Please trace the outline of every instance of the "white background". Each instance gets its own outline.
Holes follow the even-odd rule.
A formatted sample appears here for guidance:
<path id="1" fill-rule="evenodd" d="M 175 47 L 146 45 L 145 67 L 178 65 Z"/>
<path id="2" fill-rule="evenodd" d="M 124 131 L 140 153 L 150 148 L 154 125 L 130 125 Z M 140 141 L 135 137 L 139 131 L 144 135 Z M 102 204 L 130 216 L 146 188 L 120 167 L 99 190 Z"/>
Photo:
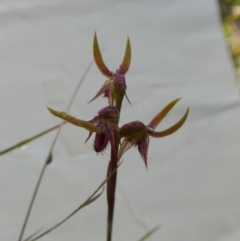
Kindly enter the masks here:
<path id="1" fill-rule="evenodd" d="M 100 47 L 104 48 L 103 55 L 106 64 L 113 71 L 118 68 L 123 56 L 127 36 L 131 38 L 132 50 L 132 63 L 126 76 L 128 87 L 127 93 L 133 105 L 124 101 L 121 119 L 121 124 L 135 120 L 140 120 L 147 124 L 166 104 L 178 97 L 184 97 L 156 130 L 162 130 L 179 120 L 189 105 L 191 114 L 183 127 L 174 135 L 161 139 L 151 139 L 149 151 L 148 172 L 136 148 L 127 152 L 122 165 L 119 170 L 113 237 L 113 241 L 137 240 L 147 231 L 157 225 L 162 226 L 149 240 L 166 241 L 240 241 L 240 127 L 240 113 L 239 94 L 233 70 L 222 33 L 218 13 L 217 1 L 199 0 L 112 1 L 26 0 L 0 0 L 0 150 L 59 123 L 58 119 L 50 115 L 45 106 L 60 110 L 64 110 L 82 74 L 92 59 L 92 42 L 94 31 L 97 31 Z M 108 151 L 103 155 L 96 155 L 92 150 L 92 139 L 84 146 L 88 133 L 83 129 L 68 125 L 64 127 L 55 149 L 53 163 L 48 167 L 26 230 L 26 237 L 42 227 L 47 228 L 63 218 L 87 198 L 104 178 L 109 158 Z M 32 193 L 54 135 L 52 133 L 19 149 L 0 157 L 0 241 L 17 240 Z M 58 229 L 42 239 L 46 241 L 105 240 L 107 207 L 105 193 L 95 203 L 81 211 Z M 86 78 L 70 113 L 83 119 L 90 120 L 107 101 L 101 98 L 90 104 L 86 104 L 97 92 L 105 80 L 94 64 Z"/>

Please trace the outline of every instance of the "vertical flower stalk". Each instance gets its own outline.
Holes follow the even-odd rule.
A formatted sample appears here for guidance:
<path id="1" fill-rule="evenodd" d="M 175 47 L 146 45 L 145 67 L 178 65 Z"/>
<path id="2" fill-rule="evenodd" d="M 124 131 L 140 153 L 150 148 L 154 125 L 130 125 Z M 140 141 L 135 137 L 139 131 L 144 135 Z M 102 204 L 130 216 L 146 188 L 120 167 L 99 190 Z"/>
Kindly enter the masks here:
<path id="1" fill-rule="evenodd" d="M 182 118 L 175 124 L 166 130 L 158 132 L 154 130 L 180 99 L 177 99 L 171 102 L 161 111 L 156 115 L 148 125 L 144 125 L 141 121 L 133 121 L 124 125 L 120 128 L 118 127 L 122 103 L 124 95 L 130 104 L 126 91 L 127 87 L 125 79 L 125 75 L 129 68 L 131 61 L 131 47 L 129 38 L 127 38 L 125 53 L 120 67 L 114 72 L 110 71 L 104 63 L 99 47 L 96 33 L 94 34 L 93 49 L 94 60 L 97 66 L 100 71 L 107 79 L 103 85 L 97 93 L 89 102 L 93 101 L 102 95 L 108 99 L 108 106 L 102 108 L 92 120 L 86 121 L 75 118 L 63 112 L 56 111 L 49 108 L 49 110 L 53 115 L 57 116 L 70 123 L 77 126 L 82 127 L 90 132 L 86 141 L 95 133 L 94 145 L 93 145 L 95 152 L 103 152 L 109 143 L 111 147 L 110 161 L 108 165 L 107 176 L 111 175 L 107 182 L 107 202 L 108 206 L 107 225 L 107 241 L 111 241 L 114 215 L 115 197 L 117 178 L 117 170 L 118 164 L 124 153 L 132 147 L 137 146 L 140 154 L 147 168 L 147 156 L 150 139 L 150 137 L 161 138 L 172 134 L 178 130 L 185 122 L 188 116 L 189 110 L 188 108 Z"/>
<path id="2" fill-rule="evenodd" d="M 131 61 L 131 46 L 129 37 L 127 40 L 124 57 L 120 66 L 114 73 L 108 69 L 103 60 L 99 47 L 96 33 L 96 31 L 94 35 L 93 48 L 93 53 L 95 62 L 101 73 L 108 78 L 108 79 L 93 98 L 90 102 L 95 99 L 101 95 L 108 98 L 108 102 L 110 106 L 115 106 L 120 114 L 123 99 L 125 95 L 129 103 L 130 103 L 126 93 L 127 85 L 126 86 L 125 75 L 129 68 Z M 113 137 L 115 144 L 111 146 L 111 158 L 109 162 L 107 172 L 107 176 L 114 172 L 114 173 L 107 183 L 107 201 L 108 205 L 107 236 L 107 241 L 111 241 L 112 233 L 115 199 L 115 195 L 117 179 L 118 152 L 120 142 L 119 133 L 113 133 Z M 119 119 L 118 119 L 116 124 L 118 124 Z"/>
<path id="3" fill-rule="evenodd" d="M 111 178 L 108 180 L 107 185 L 107 199 L 108 207 L 107 226 L 107 241 L 111 241 L 112 234 L 113 220 L 114 215 L 115 197 L 116 187 L 117 179 L 117 175 L 118 155 L 118 144 L 115 149 L 111 148 L 111 158 L 108 165 L 107 176 L 108 176 L 114 171 Z M 115 140 L 118 141 L 119 141 L 117 136 L 115 136 Z"/>

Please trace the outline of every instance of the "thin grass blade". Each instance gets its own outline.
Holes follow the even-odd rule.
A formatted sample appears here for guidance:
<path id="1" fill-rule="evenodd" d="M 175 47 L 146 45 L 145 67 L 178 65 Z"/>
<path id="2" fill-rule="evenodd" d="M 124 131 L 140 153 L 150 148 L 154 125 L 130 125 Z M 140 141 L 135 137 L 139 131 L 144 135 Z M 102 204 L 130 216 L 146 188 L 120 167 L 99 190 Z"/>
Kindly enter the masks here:
<path id="1" fill-rule="evenodd" d="M 66 122 L 61 123 L 63 124 L 59 124 L 44 131 L 39 133 L 40 134 L 35 135 L 32 137 L 24 140 L 16 144 L 5 149 L 1 151 L 0 150 L 0 155 L 6 154 L 11 151 L 15 149 L 19 148 L 24 145 L 25 145 L 34 140 L 52 131 L 57 129 L 62 125 L 68 123 Z"/>
<path id="2" fill-rule="evenodd" d="M 145 241 L 146 240 L 160 228 L 160 226 L 157 226 L 151 230 L 144 235 L 143 237 L 138 240 L 139 241 Z"/>
<path id="3" fill-rule="evenodd" d="M 65 218 L 61 221 L 56 224 L 52 227 L 42 233 L 36 237 L 32 238 L 34 239 L 29 239 L 30 236 L 26 239 L 23 241 L 35 241 L 39 239 L 49 233 L 54 230 L 69 219 L 80 210 L 98 199 L 102 194 L 103 193 L 105 184 L 107 183 L 114 173 L 115 173 L 122 163 L 123 162 L 121 162 L 114 171 L 110 173 L 107 177 L 89 197 L 76 209 Z M 103 190 L 100 191 L 100 189 L 101 189 Z M 99 194 L 99 190 L 100 192 Z"/>

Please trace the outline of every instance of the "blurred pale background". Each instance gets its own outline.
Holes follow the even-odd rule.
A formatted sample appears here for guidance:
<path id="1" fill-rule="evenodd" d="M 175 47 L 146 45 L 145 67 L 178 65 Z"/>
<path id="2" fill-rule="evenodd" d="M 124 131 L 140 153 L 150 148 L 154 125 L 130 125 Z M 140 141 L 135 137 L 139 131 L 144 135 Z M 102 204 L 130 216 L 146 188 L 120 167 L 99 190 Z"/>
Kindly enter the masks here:
<path id="1" fill-rule="evenodd" d="M 124 156 L 124 162 L 119 170 L 117 195 L 113 237 L 114 241 L 137 240 L 148 230 L 157 225 L 162 227 L 148 240 L 189 241 L 240 241 L 240 111 L 239 94 L 232 65 L 221 30 L 217 1 L 201 0 L 109 1 L 25 0 L 1 0 L 0 5 L 0 148 L 3 149 L 21 140 L 59 123 L 58 119 L 51 116 L 45 106 L 64 110 L 85 69 L 92 59 L 92 46 L 93 32 L 97 30 L 100 47 L 104 48 L 103 54 L 106 64 L 114 71 L 122 61 L 127 35 L 132 41 L 132 62 L 127 76 L 128 92 L 132 105 L 124 101 L 121 119 L 121 124 L 135 120 L 140 120 L 147 124 L 157 112 L 172 100 L 179 97 L 184 97 L 157 129 L 161 130 L 176 122 L 188 106 L 191 110 L 187 122 L 176 134 L 162 139 L 151 139 L 149 153 L 148 172 L 136 149 L 132 149 Z M 59 221 L 86 199 L 104 178 L 109 157 L 108 152 L 104 155 L 97 155 L 92 151 L 91 142 L 83 145 L 88 133 L 80 128 L 68 125 L 64 127 L 55 149 L 53 162 L 48 168 L 35 203 L 26 232 L 26 237 L 42 227 L 47 228 Z M 17 240 L 24 217 L 36 182 L 54 135 L 52 133 L 0 158 L 0 240 Z M 77 240 L 105 240 L 107 206 L 105 194 L 93 204 L 80 212 L 58 229 L 42 239 L 46 241 Z M 103 83 L 105 79 L 94 65 L 88 74 L 71 109 L 71 114 L 89 120 L 106 104 L 106 100 L 101 99 L 86 105 Z"/>

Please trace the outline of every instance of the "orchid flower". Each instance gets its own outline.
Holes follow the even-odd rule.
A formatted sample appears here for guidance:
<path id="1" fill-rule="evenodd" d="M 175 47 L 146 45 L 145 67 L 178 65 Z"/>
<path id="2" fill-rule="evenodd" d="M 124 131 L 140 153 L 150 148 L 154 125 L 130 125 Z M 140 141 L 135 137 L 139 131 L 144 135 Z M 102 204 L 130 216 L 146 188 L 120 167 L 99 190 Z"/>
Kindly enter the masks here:
<path id="1" fill-rule="evenodd" d="M 131 47 L 129 37 L 127 40 L 124 57 L 120 66 L 115 72 L 110 71 L 106 66 L 103 60 L 99 47 L 96 33 L 95 31 L 93 43 L 93 54 L 95 62 L 100 71 L 107 79 L 95 96 L 90 101 L 90 102 L 102 95 L 108 98 L 109 106 L 102 108 L 92 120 L 88 121 L 81 120 L 71 116 L 63 112 L 56 111 L 49 108 L 49 111 L 54 115 L 68 122 L 77 126 L 82 127 L 90 132 L 86 141 L 95 133 L 94 145 L 94 150 L 98 153 L 103 152 L 110 142 L 111 147 L 111 151 L 107 172 L 107 177 L 112 176 L 107 182 L 107 201 L 108 205 L 107 230 L 107 241 L 111 241 L 112 237 L 112 231 L 114 215 L 115 197 L 117 178 L 117 168 L 120 160 L 125 152 L 133 146 L 137 146 L 139 151 L 147 168 L 147 156 L 150 139 L 150 137 L 154 137 L 158 138 L 173 134 L 175 132 L 182 126 L 188 117 L 189 107 L 183 116 L 176 124 L 165 130 L 159 132 L 154 130 L 158 125 L 181 98 L 177 99 L 171 102 L 161 111 L 156 115 L 148 125 L 144 125 L 141 121 L 134 121 L 124 125 L 120 129 L 118 126 L 122 102 L 125 95 L 130 104 L 130 102 L 126 94 L 127 84 L 126 86 L 125 75 L 129 68 L 131 60 Z M 121 137 L 124 140 L 121 142 Z"/>
<path id="2" fill-rule="evenodd" d="M 100 89 L 97 93 L 89 102 L 89 103 L 97 98 L 102 95 L 103 95 L 108 98 L 109 105 L 114 106 L 116 106 L 119 111 L 120 111 L 122 102 L 124 95 L 125 95 L 129 103 L 130 103 L 130 101 L 127 96 L 126 91 L 127 88 L 125 80 L 125 75 L 127 72 L 129 68 L 131 60 L 131 49 L 130 40 L 131 39 L 127 38 L 125 53 L 124 57 L 120 66 L 116 71 L 115 73 L 109 70 L 105 64 L 102 57 L 101 52 L 99 48 L 96 32 L 95 32 L 94 36 L 93 47 L 93 54 L 95 62 L 101 73 L 108 78 Z"/>
<path id="3" fill-rule="evenodd" d="M 97 153 L 101 152 L 105 151 L 104 150 L 107 146 L 110 140 L 110 142 L 112 147 L 115 147 L 114 150 L 116 150 L 116 145 L 119 143 L 116 143 L 115 136 L 119 136 L 119 129 L 117 124 L 119 119 L 119 112 L 116 107 L 111 106 L 107 106 L 107 107 L 101 109 L 98 113 L 92 120 L 88 121 L 81 120 L 76 118 L 69 115 L 64 112 L 55 111 L 55 110 L 48 108 L 51 113 L 56 116 L 68 122 L 77 126 L 82 127 L 89 131 L 89 135 L 85 142 L 86 143 L 93 133 L 93 132 L 97 133 L 95 135 L 94 146 L 93 144 L 94 149 Z"/>
<path id="4" fill-rule="evenodd" d="M 178 130 L 184 123 L 187 118 L 189 111 L 189 107 L 186 111 L 183 117 L 175 124 L 169 128 L 163 131 L 157 132 L 155 129 L 168 113 L 180 99 L 180 98 L 171 102 L 160 112 L 156 115 L 148 125 L 144 125 L 141 121 L 134 121 L 124 125 L 120 129 L 120 138 L 124 137 L 121 147 L 119 151 L 119 160 L 123 154 L 133 146 L 137 146 L 138 150 L 141 155 L 147 169 L 147 156 L 149 144 L 149 136 L 159 138 L 167 136 L 172 134 Z"/>

